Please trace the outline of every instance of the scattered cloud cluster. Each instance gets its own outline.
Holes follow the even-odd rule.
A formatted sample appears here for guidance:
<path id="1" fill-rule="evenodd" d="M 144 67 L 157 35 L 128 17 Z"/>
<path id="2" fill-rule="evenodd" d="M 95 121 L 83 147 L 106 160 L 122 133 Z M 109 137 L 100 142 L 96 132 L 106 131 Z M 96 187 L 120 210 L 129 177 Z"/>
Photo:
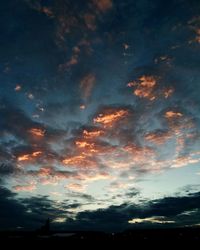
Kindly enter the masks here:
<path id="1" fill-rule="evenodd" d="M 153 101 L 160 97 L 168 98 L 173 94 L 174 90 L 172 87 L 164 88 L 166 89 L 161 89 L 158 87 L 158 83 L 157 79 L 153 76 L 141 76 L 138 80 L 138 81 L 129 82 L 126 87 L 133 88 L 133 94 L 141 98 L 145 98 L 151 101 Z"/>
<path id="2" fill-rule="evenodd" d="M 187 115 L 175 109 L 168 109 L 156 114 L 159 118 L 161 123 L 165 124 L 165 129 L 156 129 L 145 133 L 141 132 L 137 132 L 141 127 L 140 121 L 141 115 L 132 106 L 114 105 L 100 107 L 88 121 L 87 125 L 81 126 L 76 130 L 72 131 L 70 136 L 64 131 L 57 130 L 32 121 L 20 110 L 17 110 L 5 103 L 1 111 L 5 116 L 6 126 L 1 126 L 3 134 L 5 133 L 16 140 L 15 144 L 8 144 L 4 162 L 15 166 L 11 179 L 20 177 L 20 182 L 13 186 L 14 190 L 19 192 L 28 191 L 35 191 L 41 185 L 51 185 L 55 186 L 64 181 L 63 185 L 70 190 L 80 191 L 87 189 L 86 182 L 91 183 L 97 180 L 105 180 L 110 182 L 110 187 L 125 190 L 127 189 L 127 183 L 131 188 L 133 180 L 141 175 L 149 173 L 158 173 L 171 168 L 178 168 L 193 164 L 199 163 L 200 159 L 199 150 L 194 150 L 185 152 L 187 145 L 192 144 L 197 139 L 192 135 L 196 130 L 195 122 L 190 119 Z M 22 120 L 20 125 L 9 121 L 13 118 Z M 169 153 L 165 157 L 160 158 L 165 150 L 169 146 Z M 125 180 L 120 180 L 120 176 L 122 172 L 127 174 Z M 26 184 L 32 179 L 33 184 Z M 7 126 L 8 122 L 11 126 Z"/>

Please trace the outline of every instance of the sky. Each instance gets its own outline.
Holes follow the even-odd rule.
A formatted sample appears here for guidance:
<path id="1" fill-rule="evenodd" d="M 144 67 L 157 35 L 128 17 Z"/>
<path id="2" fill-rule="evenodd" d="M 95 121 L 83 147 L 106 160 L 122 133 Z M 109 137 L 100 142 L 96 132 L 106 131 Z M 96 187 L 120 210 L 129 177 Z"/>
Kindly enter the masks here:
<path id="1" fill-rule="evenodd" d="M 186 227 L 200 226 L 200 71 L 200 2 L 196 0 L 97 0 L 8 0 L 1 3 L 0 14 L 0 157 L 0 230 L 33 230 L 39 228 L 49 217 L 53 228 L 63 230 L 93 230 L 116 231 L 137 228 Z"/>

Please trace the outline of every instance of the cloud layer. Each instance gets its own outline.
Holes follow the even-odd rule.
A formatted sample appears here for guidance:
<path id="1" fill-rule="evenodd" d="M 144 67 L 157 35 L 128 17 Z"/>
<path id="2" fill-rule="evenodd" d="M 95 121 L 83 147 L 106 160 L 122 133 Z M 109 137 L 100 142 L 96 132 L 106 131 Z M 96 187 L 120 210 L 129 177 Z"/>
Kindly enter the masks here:
<path id="1" fill-rule="evenodd" d="M 93 227 L 118 216 L 123 220 L 115 223 L 115 219 L 108 227 L 113 229 L 138 225 L 165 224 L 185 225 L 195 223 L 199 211 L 189 223 L 183 213 L 189 211 L 189 207 L 178 210 L 183 201 L 187 201 L 196 214 L 199 193 L 182 197 L 161 198 L 182 185 L 196 185 L 199 171 L 200 153 L 200 125 L 199 100 L 200 82 L 198 53 L 200 49 L 199 37 L 200 23 L 199 13 L 200 5 L 197 0 L 192 0 L 190 4 L 186 0 L 180 1 L 171 0 L 166 3 L 156 0 L 148 4 L 146 0 L 138 1 L 99 0 L 81 1 L 64 0 L 45 2 L 38 0 L 10 1 L 3 4 L 0 20 L 3 25 L 2 45 L 0 49 L 1 54 L 0 93 L 0 185 L 5 206 L 1 213 L 6 213 L 6 207 L 16 206 L 20 219 L 24 216 L 31 220 L 37 220 L 37 216 L 42 219 L 38 214 L 43 199 L 51 208 L 50 215 L 59 225 L 67 218 L 65 211 L 69 213 L 69 224 L 74 228 L 83 226 L 83 221 L 88 220 L 88 227 Z M 169 215 L 163 204 L 178 208 L 174 213 L 168 206 Z M 38 211 L 28 212 L 34 201 Z M 177 183 L 170 182 L 170 176 L 177 176 Z M 158 189 L 154 183 L 155 177 L 160 184 Z M 141 198 L 145 200 L 143 204 L 137 205 Z M 152 203 L 146 199 L 147 194 L 152 199 Z M 161 194 L 155 193 L 156 187 Z M 131 199 L 133 194 L 135 204 Z M 66 199 L 69 204 L 66 209 Z M 58 210 L 56 202 L 60 203 Z"/>

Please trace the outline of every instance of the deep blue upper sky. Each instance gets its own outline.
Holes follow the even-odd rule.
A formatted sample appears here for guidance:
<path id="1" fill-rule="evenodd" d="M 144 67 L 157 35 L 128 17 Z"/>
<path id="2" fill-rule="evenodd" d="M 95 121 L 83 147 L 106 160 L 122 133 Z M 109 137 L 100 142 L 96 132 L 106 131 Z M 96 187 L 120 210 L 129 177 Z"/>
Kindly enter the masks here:
<path id="1" fill-rule="evenodd" d="M 200 147 L 200 75 L 199 71 L 200 59 L 200 2 L 196 0 L 134 0 L 8 0 L 1 3 L 0 14 L 0 163 L 0 229 L 20 228 L 31 229 L 38 227 L 46 218 L 50 217 L 55 228 L 106 230 L 114 231 L 134 227 L 199 226 L 200 204 L 200 183 L 199 179 Z"/>

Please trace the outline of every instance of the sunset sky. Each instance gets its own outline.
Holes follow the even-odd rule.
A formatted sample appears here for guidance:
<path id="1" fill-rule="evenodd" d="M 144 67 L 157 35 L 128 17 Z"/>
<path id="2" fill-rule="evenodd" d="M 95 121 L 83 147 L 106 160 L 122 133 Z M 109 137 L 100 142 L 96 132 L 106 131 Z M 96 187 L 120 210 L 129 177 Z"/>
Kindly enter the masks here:
<path id="1" fill-rule="evenodd" d="M 21 0 L 9 0 L 1 2 L 0 15 L 0 165 L 0 229 L 37 229 L 49 217 L 53 228 L 71 230 L 95 230 L 116 231 L 132 228 L 200 226 L 200 61 L 200 0 L 194 0 Z"/>

